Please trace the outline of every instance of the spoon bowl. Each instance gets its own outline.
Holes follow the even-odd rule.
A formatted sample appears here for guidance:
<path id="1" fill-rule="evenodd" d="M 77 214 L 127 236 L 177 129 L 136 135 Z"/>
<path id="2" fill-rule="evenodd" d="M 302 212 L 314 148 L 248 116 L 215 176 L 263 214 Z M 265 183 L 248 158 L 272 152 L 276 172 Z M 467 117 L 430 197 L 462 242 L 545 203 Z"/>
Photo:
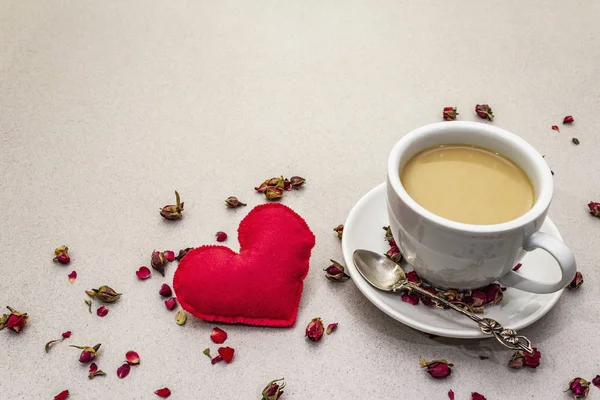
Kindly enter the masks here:
<path id="1" fill-rule="evenodd" d="M 401 266 L 392 261 L 386 257 L 372 251 L 363 249 L 357 249 L 353 254 L 353 260 L 356 267 L 365 280 L 378 289 L 385 291 L 393 291 L 395 286 L 401 281 L 407 278 Z"/>

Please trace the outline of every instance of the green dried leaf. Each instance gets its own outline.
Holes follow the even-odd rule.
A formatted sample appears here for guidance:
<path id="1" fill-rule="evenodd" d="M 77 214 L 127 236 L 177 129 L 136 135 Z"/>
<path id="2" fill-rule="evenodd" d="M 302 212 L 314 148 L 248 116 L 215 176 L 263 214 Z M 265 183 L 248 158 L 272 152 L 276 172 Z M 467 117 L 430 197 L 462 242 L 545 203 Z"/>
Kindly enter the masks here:
<path id="1" fill-rule="evenodd" d="M 186 323 L 187 319 L 187 315 L 185 311 L 181 310 L 177 312 L 176 317 L 176 323 L 181 326 L 182 326 Z"/>
<path id="2" fill-rule="evenodd" d="M 49 351 L 54 344 L 62 341 L 62 339 L 57 339 L 59 340 L 53 340 L 49 342 L 45 345 L 45 352 L 48 353 L 49 353 Z"/>
<path id="3" fill-rule="evenodd" d="M 84 301 L 86 302 L 85 303 L 88 305 L 89 311 L 89 313 L 92 314 L 92 308 L 91 310 L 92 305 L 92 301 L 88 299 Z"/>

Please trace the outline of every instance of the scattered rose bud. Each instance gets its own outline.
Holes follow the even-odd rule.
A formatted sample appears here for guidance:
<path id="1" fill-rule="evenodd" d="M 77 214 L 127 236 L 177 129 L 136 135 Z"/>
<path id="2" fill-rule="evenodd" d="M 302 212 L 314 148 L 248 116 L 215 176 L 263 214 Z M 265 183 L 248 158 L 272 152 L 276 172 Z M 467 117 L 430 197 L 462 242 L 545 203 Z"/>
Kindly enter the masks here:
<path id="1" fill-rule="evenodd" d="M 279 189 L 275 187 L 269 186 L 265 192 L 265 197 L 266 195 L 267 200 L 273 201 L 281 199 L 283 195 L 283 189 Z"/>
<path id="2" fill-rule="evenodd" d="M 600 375 L 596 375 L 596 376 L 592 381 L 593 384 L 598 388 L 600 388 Z"/>
<path id="3" fill-rule="evenodd" d="M 326 331 L 327 335 L 330 335 L 333 331 L 337 329 L 338 323 L 330 323 L 327 327 Z"/>
<path id="4" fill-rule="evenodd" d="M 65 390 L 61 392 L 54 397 L 54 400 L 64 400 L 68 398 L 70 394 L 69 391 L 70 390 Z"/>
<path id="5" fill-rule="evenodd" d="M 223 357 L 221 355 L 217 355 L 217 356 L 211 359 L 211 364 L 214 365 L 219 362 L 223 361 Z"/>
<path id="6" fill-rule="evenodd" d="M 524 353 L 524 365 L 529 368 L 537 368 L 540 364 L 541 353 L 535 347 L 533 348 L 534 354 L 531 355 L 527 353 Z"/>
<path id="7" fill-rule="evenodd" d="M 106 303 L 111 303 L 115 302 L 120 299 L 121 294 L 117 292 L 108 286 L 104 285 L 96 289 L 92 289 L 86 292 L 90 297 L 94 297 L 100 301 Z"/>
<path id="8" fill-rule="evenodd" d="M 519 350 L 517 350 L 512 356 L 508 364 L 509 367 L 515 369 L 519 369 L 524 367 L 525 365 L 524 360 L 525 362 L 525 356 L 523 351 Z"/>
<path id="9" fill-rule="evenodd" d="M 408 293 L 401 296 L 402 301 L 409 303 L 413 305 L 417 305 L 419 302 L 419 297 L 417 294 L 413 293 Z"/>
<path id="10" fill-rule="evenodd" d="M 182 212 L 184 209 L 184 203 L 180 201 L 180 197 L 179 193 L 175 190 L 176 200 L 176 205 L 167 205 L 163 207 L 160 211 L 160 215 L 164 218 L 168 220 L 177 220 L 182 218 Z"/>
<path id="11" fill-rule="evenodd" d="M 572 141 L 575 145 L 579 145 L 580 143 L 579 139 L 574 137 L 573 136 Z"/>
<path id="12" fill-rule="evenodd" d="M 475 111 L 480 118 L 485 119 L 492 121 L 494 117 L 494 115 L 491 108 L 488 104 L 477 104 L 475 108 Z"/>
<path id="13" fill-rule="evenodd" d="M 18 312 L 10 306 L 5 307 L 10 311 L 10 314 L 5 314 L 0 317 L 0 330 L 7 328 L 12 330 L 16 333 L 20 333 L 27 323 L 28 317 L 27 313 L 22 313 Z"/>
<path id="14" fill-rule="evenodd" d="M 304 178 L 297 176 L 292 176 L 289 181 L 291 185 L 292 188 L 297 189 L 304 185 L 306 181 Z"/>
<path id="15" fill-rule="evenodd" d="M 399 248 L 395 245 L 394 245 L 390 247 L 390 248 L 385 254 L 386 257 L 398 264 L 402 261 L 402 256 Z"/>
<path id="16" fill-rule="evenodd" d="M 336 232 L 338 238 L 341 239 L 342 239 L 343 232 L 344 226 L 345 225 L 341 224 L 339 225 L 332 230 L 335 232 Z"/>
<path id="17" fill-rule="evenodd" d="M 499 284 L 493 283 L 481 289 L 486 293 L 486 299 L 487 303 L 497 304 L 502 300 L 503 296 L 503 292 L 502 288 Z"/>
<path id="18" fill-rule="evenodd" d="M 185 324 L 187 320 L 187 314 L 185 311 L 181 310 L 179 310 L 176 315 L 175 319 L 177 324 L 181 326 L 185 325 Z"/>
<path id="19" fill-rule="evenodd" d="M 233 359 L 235 350 L 233 348 L 229 347 L 221 347 L 217 350 L 219 354 L 226 363 L 231 363 L 232 359 Z"/>
<path id="20" fill-rule="evenodd" d="M 140 358 L 138 353 L 130 350 L 126 354 L 126 360 L 129 365 L 139 365 L 140 363 Z"/>
<path id="21" fill-rule="evenodd" d="M 471 400 L 486 400 L 486 398 L 482 395 L 476 392 L 472 392 L 471 395 L 472 396 Z"/>
<path id="22" fill-rule="evenodd" d="M 565 116 L 563 120 L 563 124 L 569 124 L 574 122 L 574 118 L 571 116 Z"/>
<path id="23" fill-rule="evenodd" d="M 405 274 L 408 281 L 416 284 L 419 286 L 421 286 L 423 282 L 422 281 L 415 271 L 411 271 Z"/>
<path id="24" fill-rule="evenodd" d="M 170 262 L 174 261 L 175 257 L 175 256 L 174 252 L 170 250 L 167 250 L 163 252 L 163 254 L 167 260 L 169 262 Z"/>
<path id="25" fill-rule="evenodd" d="M 522 265 L 523 264 L 519 263 L 514 266 L 512 270 L 514 271 L 518 271 L 522 266 Z"/>
<path id="26" fill-rule="evenodd" d="M 76 280 L 77 276 L 77 272 L 76 271 L 72 271 L 68 276 L 69 281 L 72 285 Z"/>
<path id="27" fill-rule="evenodd" d="M 216 241 L 219 242 L 224 242 L 227 238 L 228 237 L 226 233 L 221 231 L 220 231 L 216 233 Z"/>
<path id="28" fill-rule="evenodd" d="M 168 263 L 168 261 L 164 253 L 156 250 L 155 249 L 152 253 L 151 260 L 151 266 L 156 270 L 163 276 L 165 276 L 165 268 Z"/>
<path id="29" fill-rule="evenodd" d="M 104 306 L 100 306 L 97 310 L 97 312 L 96 312 L 99 317 L 103 317 L 107 315 L 109 311 L 108 307 Z"/>
<path id="30" fill-rule="evenodd" d="M 210 359 L 212 359 L 211 352 L 210 354 L 210 350 L 211 349 L 207 348 L 203 351 L 203 355 L 204 354 Z"/>
<path id="31" fill-rule="evenodd" d="M 55 249 L 54 253 L 55 255 L 53 261 L 65 265 L 70 263 L 70 257 L 68 253 L 68 246 L 67 248 L 66 244 Z"/>
<path id="32" fill-rule="evenodd" d="M 172 291 L 169 285 L 167 284 L 162 284 L 160 289 L 159 291 L 159 295 L 163 297 L 171 297 L 172 295 Z"/>
<path id="33" fill-rule="evenodd" d="M 147 279 L 151 276 L 151 272 L 150 269 L 145 266 L 141 266 L 136 272 L 137 277 L 141 280 L 143 280 Z"/>
<path id="34" fill-rule="evenodd" d="M 321 319 L 317 317 L 318 318 L 313 318 L 307 326 L 306 330 L 305 335 L 308 339 L 315 342 L 320 340 L 323 336 L 324 331 L 324 327 L 323 323 Z"/>
<path id="35" fill-rule="evenodd" d="M 71 331 L 67 331 L 63 333 L 62 334 L 63 339 L 71 338 L 70 337 L 72 333 L 71 332 Z"/>
<path id="36" fill-rule="evenodd" d="M 214 327 L 210 336 L 211 340 L 215 343 L 220 344 L 224 343 L 227 338 L 227 333 L 223 330 L 217 327 Z"/>
<path id="37" fill-rule="evenodd" d="M 420 357 L 420 368 L 427 368 L 427 372 L 434 378 L 438 379 L 442 379 L 447 378 L 450 374 L 451 376 L 453 364 L 449 363 L 445 360 L 435 360 L 428 362 L 424 359 Z"/>
<path id="38" fill-rule="evenodd" d="M 179 262 L 190 250 L 194 249 L 190 247 L 190 248 L 181 249 L 179 252 L 178 256 L 176 258 Z"/>
<path id="39" fill-rule="evenodd" d="M 590 388 L 589 383 L 584 379 L 579 377 L 570 381 L 568 389 L 565 391 L 571 391 L 571 392 L 575 398 L 583 398 L 587 397 Z"/>
<path id="40" fill-rule="evenodd" d="M 459 113 L 457 113 L 457 108 L 455 107 L 445 107 L 443 110 L 443 119 L 448 121 L 452 120 L 456 120 L 456 118 Z"/>
<path id="41" fill-rule="evenodd" d="M 85 303 L 88 305 L 89 313 L 92 314 L 92 309 L 91 311 L 92 304 L 91 300 L 87 299 L 86 301 L 85 299 Z"/>
<path id="42" fill-rule="evenodd" d="M 68 347 L 73 347 L 78 349 L 82 349 L 79 360 L 80 363 L 88 363 L 92 361 L 97 357 L 99 348 L 101 347 L 101 344 L 98 344 L 93 347 L 87 346 L 81 346 L 71 345 Z"/>
<path id="43" fill-rule="evenodd" d="M 583 277 L 581 272 L 577 271 L 575 276 L 571 282 L 567 287 L 569 289 L 575 289 L 579 288 L 582 284 L 584 282 Z"/>
<path id="44" fill-rule="evenodd" d="M 560 130 L 558 126 L 556 125 L 552 125 L 552 130 L 554 130 L 558 132 L 560 132 Z"/>
<path id="45" fill-rule="evenodd" d="M 177 307 L 177 301 L 175 297 L 172 297 L 170 298 L 164 302 L 167 309 L 171 311 L 172 310 Z"/>
<path id="46" fill-rule="evenodd" d="M 119 379 L 122 379 L 129 375 L 131 367 L 130 366 L 128 363 L 123 363 L 117 370 L 117 377 L 118 375 Z"/>
<path id="47" fill-rule="evenodd" d="M 590 211 L 589 211 L 591 215 L 596 217 L 600 217 L 600 203 L 596 202 L 590 202 L 588 205 Z"/>
<path id="48" fill-rule="evenodd" d="M 91 380 L 95 378 L 97 376 L 103 376 L 107 375 L 104 373 L 104 371 L 98 369 L 97 365 L 95 363 L 91 363 L 88 375 L 88 378 Z"/>
<path id="49" fill-rule="evenodd" d="M 332 259 L 331 258 L 332 265 L 323 270 L 326 272 L 326 278 L 331 281 L 340 281 L 344 279 L 349 277 L 345 272 L 345 267 L 341 264 Z"/>
<path id="50" fill-rule="evenodd" d="M 160 397 L 163 398 L 167 398 L 171 395 L 171 391 L 168 388 L 164 387 L 166 388 L 159 389 L 155 391 L 155 394 Z"/>
<path id="51" fill-rule="evenodd" d="M 226 206 L 229 208 L 237 208 L 241 206 L 245 206 L 248 204 L 243 203 L 236 198 L 238 197 L 233 196 L 229 196 L 225 201 Z"/>
<path id="52" fill-rule="evenodd" d="M 284 378 L 280 378 L 269 382 L 262 392 L 262 396 L 261 400 L 277 400 L 284 393 L 283 390 L 287 384 L 284 382 Z"/>

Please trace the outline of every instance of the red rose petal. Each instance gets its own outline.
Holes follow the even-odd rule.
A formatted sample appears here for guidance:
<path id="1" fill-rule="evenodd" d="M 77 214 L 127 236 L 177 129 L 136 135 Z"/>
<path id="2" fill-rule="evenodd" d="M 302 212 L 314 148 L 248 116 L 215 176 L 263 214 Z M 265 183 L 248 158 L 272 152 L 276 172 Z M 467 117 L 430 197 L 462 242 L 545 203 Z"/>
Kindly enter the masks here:
<path id="1" fill-rule="evenodd" d="M 514 271 L 518 271 L 522 266 L 521 262 L 520 264 L 519 262 L 518 264 L 514 266 L 512 270 Z"/>
<path id="2" fill-rule="evenodd" d="M 450 389 L 448 392 L 448 396 L 449 400 L 453 400 L 455 399 L 454 392 Z"/>
<path id="3" fill-rule="evenodd" d="M 176 298 L 172 297 L 170 298 L 164 302 L 166 307 L 168 310 L 172 310 L 177 306 L 177 302 Z"/>
<path id="4" fill-rule="evenodd" d="M 552 125 L 552 130 L 554 130 L 558 132 L 560 132 L 560 130 L 558 126 L 556 125 Z"/>
<path id="5" fill-rule="evenodd" d="M 419 302 L 419 297 L 417 294 L 411 293 L 413 294 L 405 294 L 401 296 L 402 301 L 407 302 L 413 305 L 417 305 Z"/>
<path id="6" fill-rule="evenodd" d="M 223 242 L 227 239 L 228 235 L 224 232 L 220 231 L 216 233 L 216 241 L 219 242 Z"/>
<path id="7" fill-rule="evenodd" d="M 73 284 L 75 281 L 77 277 L 77 273 L 76 271 L 72 271 L 68 276 L 68 278 L 71 284 Z"/>
<path id="8" fill-rule="evenodd" d="M 97 310 L 97 314 L 99 317 L 103 317 L 107 315 L 109 311 L 108 307 L 104 306 L 100 306 Z"/>
<path id="9" fill-rule="evenodd" d="M 168 261 L 170 262 L 174 260 L 175 258 L 175 256 L 174 251 L 168 250 L 167 250 L 163 252 L 163 254 Z"/>
<path id="10" fill-rule="evenodd" d="M 596 387 L 600 388 L 600 375 L 596 375 L 596 376 L 592 381 L 592 382 Z"/>
<path id="11" fill-rule="evenodd" d="M 211 340 L 215 343 L 220 344 L 224 343 L 227 338 L 227 333 L 223 330 L 217 327 L 215 327 L 212 332 L 210 336 Z"/>
<path id="12" fill-rule="evenodd" d="M 563 124 L 568 124 L 574 122 L 574 118 L 571 116 L 565 116 L 563 120 Z"/>
<path id="13" fill-rule="evenodd" d="M 138 365 L 140 362 L 140 358 L 138 353 L 134 351 L 128 351 L 126 354 L 126 359 L 128 364 L 131 365 Z"/>
<path id="14" fill-rule="evenodd" d="M 171 391 L 168 388 L 164 387 L 166 388 L 159 389 L 155 391 L 155 394 L 160 397 L 162 398 L 166 398 L 170 396 L 171 395 Z"/>
<path id="15" fill-rule="evenodd" d="M 127 363 L 122 364 L 117 370 L 117 376 L 121 379 L 125 378 L 129 374 L 131 366 Z"/>
<path id="16" fill-rule="evenodd" d="M 486 400 L 486 398 L 482 395 L 476 392 L 472 392 L 472 399 L 470 400 Z"/>
<path id="17" fill-rule="evenodd" d="M 159 291 L 160 296 L 165 297 L 171 297 L 172 295 L 172 291 L 169 285 L 167 284 L 162 284 L 162 285 Z"/>
<path id="18" fill-rule="evenodd" d="M 338 325 L 338 323 L 332 323 L 328 325 L 326 331 L 327 335 L 331 334 L 337 327 Z"/>
<path id="19" fill-rule="evenodd" d="M 136 272 L 137 277 L 141 280 L 143 280 L 149 278 L 151 274 L 151 272 L 149 268 L 145 266 L 141 266 Z"/>
<path id="20" fill-rule="evenodd" d="M 235 350 L 233 348 L 229 347 L 220 347 L 218 350 L 219 355 L 221 356 L 226 363 L 230 363 L 233 359 Z"/>
<path id="21" fill-rule="evenodd" d="M 98 371 L 98 368 L 96 363 L 92 363 L 90 366 L 89 373 L 92 374 Z"/>
<path id="22" fill-rule="evenodd" d="M 217 356 L 211 359 L 211 364 L 213 365 L 223 360 L 223 357 L 221 355 L 217 355 Z"/>
<path id="23" fill-rule="evenodd" d="M 71 331 L 67 331 L 63 333 L 62 332 L 62 337 L 65 339 L 69 338 L 71 335 Z"/>
<path id="24" fill-rule="evenodd" d="M 69 392 L 68 390 L 64 390 L 54 397 L 54 400 L 64 400 L 68 398 L 70 393 Z"/>

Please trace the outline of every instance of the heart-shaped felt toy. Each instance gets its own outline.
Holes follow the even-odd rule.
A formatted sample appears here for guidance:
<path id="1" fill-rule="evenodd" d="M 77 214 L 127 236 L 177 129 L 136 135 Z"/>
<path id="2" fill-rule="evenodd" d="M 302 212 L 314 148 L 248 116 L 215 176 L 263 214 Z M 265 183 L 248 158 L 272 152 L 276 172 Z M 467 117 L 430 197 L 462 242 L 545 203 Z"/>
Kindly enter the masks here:
<path id="1" fill-rule="evenodd" d="M 290 208 L 277 203 L 268 203 L 256 207 L 242 220 L 238 229 L 239 254 L 224 246 L 206 245 L 190 250 L 181 260 L 174 276 L 173 286 L 181 306 L 193 315 L 203 320 L 254 325 L 285 327 L 293 325 L 296 319 L 304 279 L 308 272 L 311 251 L 315 244 L 315 238 L 304 220 Z"/>

